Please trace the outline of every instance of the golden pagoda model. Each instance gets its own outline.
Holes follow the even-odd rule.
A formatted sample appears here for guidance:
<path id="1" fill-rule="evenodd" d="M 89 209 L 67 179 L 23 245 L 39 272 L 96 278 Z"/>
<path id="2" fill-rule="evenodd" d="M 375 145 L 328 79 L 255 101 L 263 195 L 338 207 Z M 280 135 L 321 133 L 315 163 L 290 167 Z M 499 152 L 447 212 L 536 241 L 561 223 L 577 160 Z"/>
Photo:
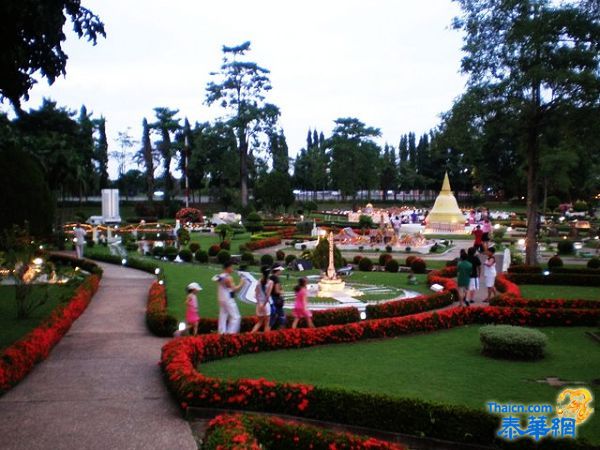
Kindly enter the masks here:
<path id="1" fill-rule="evenodd" d="M 447 172 L 446 171 L 443 183 L 440 193 L 436 199 L 434 205 L 427 218 L 427 225 L 426 229 L 436 232 L 457 232 L 464 231 L 465 227 L 465 219 L 457 203 L 457 201 L 451 190 L 450 184 Z"/>

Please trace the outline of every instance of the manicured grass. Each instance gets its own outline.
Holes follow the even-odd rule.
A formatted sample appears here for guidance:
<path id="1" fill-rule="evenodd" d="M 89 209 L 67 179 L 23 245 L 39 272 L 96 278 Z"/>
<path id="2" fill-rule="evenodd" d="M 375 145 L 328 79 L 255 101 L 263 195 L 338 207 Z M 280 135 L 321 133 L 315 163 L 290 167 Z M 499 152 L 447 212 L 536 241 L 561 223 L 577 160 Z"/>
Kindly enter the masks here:
<path id="1" fill-rule="evenodd" d="M 49 316 L 56 307 L 62 303 L 70 299 L 76 286 L 55 285 L 49 286 L 49 299 L 46 303 L 33 311 L 29 318 L 23 319 L 17 319 L 17 312 L 14 286 L 0 286 L 0 349 L 4 348 L 18 340 L 33 329 L 44 319 Z M 42 288 L 35 286 L 33 295 L 40 299 L 42 293 Z"/>
<path id="2" fill-rule="evenodd" d="M 206 233 L 198 232 L 192 232 L 191 235 L 191 239 L 190 243 L 193 242 L 200 244 L 202 250 L 208 251 L 209 247 L 214 244 L 218 244 L 221 242 L 219 236 L 215 234 Z M 234 235 L 233 239 L 230 242 L 231 246 L 230 250 L 232 254 L 240 254 L 239 247 L 241 244 L 245 244 L 250 241 L 251 235 L 250 233 L 242 233 L 244 234 Z"/>
<path id="3" fill-rule="evenodd" d="M 584 334 L 592 328 L 540 328 L 548 337 L 547 355 L 543 360 L 535 362 L 522 362 L 491 359 L 480 355 L 479 326 L 472 325 L 454 329 L 384 340 L 313 347 L 303 349 L 268 352 L 231 358 L 204 364 L 200 369 L 203 374 L 230 379 L 241 378 L 261 378 L 285 382 L 295 382 L 403 397 L 409 397 L 450 404 L 458 404 L 484 410 L 487 401 L 525 403 L 545 403 L 554 405 L 559 390 L 537 380 L 553 376 L 569 381 L 579 381 L 592 388 L 595 399 L 600 397 L 600 388 L 592 386 L 592 380 L 597 379 L 600 372 L 600 359 L 591 355 L 598 355 L 598 344 Z M 578 430 L 578 434 L 600 444 L 600 415 L 596 414 Z"/>
<path id="4" fill-rule="evenodd" d="M 579 299 L 596 300 L 600 301 L 600 288 L 596 287 L 567 286 L 555 285 L 528 285 L 520 285 L 519 287 L 524 298 L 544 299 L 552 298 L 569 299 Z"/>

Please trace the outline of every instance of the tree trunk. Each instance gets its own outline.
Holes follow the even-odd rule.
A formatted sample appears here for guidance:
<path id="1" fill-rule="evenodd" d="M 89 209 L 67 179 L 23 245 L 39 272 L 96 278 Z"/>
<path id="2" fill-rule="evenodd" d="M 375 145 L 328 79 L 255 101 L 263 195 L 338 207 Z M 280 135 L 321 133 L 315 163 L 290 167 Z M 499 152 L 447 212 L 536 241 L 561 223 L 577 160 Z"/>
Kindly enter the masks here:
<path id="1" fill-rule="evenodd" d="M 538 247 L 537 238 L 538 209 L 539 205 L 538 192 L 538 174 L 539 152 L 539 141 L 538 137 L 539 119 L 540 90 L 539 85 L 534 85 L 532 97 L 533 102 L 530 120 L 527 129 L 527 140 L 526 144 L 527 162 L 527 221 L 526 244 L 526 254 L 525 263 L 529 265 L 537 265 L 537 251 Z"/>
<path id="2" fill-rule="evenodd" d="M 240 137 L 240 196 L 241 206 L 244 208 L 248 206 L 248 187 L 247 182 L 248 170 L 247 166 L 248 148 L 248 143 L 245 135 L 243 133 Z"/>

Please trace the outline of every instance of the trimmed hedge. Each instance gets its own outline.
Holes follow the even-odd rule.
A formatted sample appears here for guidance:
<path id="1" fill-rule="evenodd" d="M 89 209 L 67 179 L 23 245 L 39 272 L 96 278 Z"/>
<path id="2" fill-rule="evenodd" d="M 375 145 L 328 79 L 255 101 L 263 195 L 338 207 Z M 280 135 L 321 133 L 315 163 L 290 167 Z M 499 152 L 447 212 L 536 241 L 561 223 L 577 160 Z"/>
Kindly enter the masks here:
<path id="1" fill-rule="evenodd" d="M 412 271 L 416 274 L 424 274 L 426 271 L 426 262 L 421 258 L 415 257 L 412 261 L 410 265 Z"/>
<path id="2" fill-rule="evenodd" d="M 183 249 L 179 251 L 179 256 L 182 261 L 187 262 L 192 262 L 194 256 L 191 250 L 187 249 Z"/>
<path id="3" fill-rule="evenodd" d="M 266 248 L 274 246 L 281 244 L 281 239 L 278 237 L 270 237 L 272 238 L 267 238 L 254 241 L 251 241 L 246 244 L 246 248 L 251 251 L 254 251 L 259 249 Z"/>
<path id="4" fill-rule="evenodd" d="M 490 306 L 516 307 L 521 308 L 541 308 L 560 309 L 564 308 L 573 309 L 600 309 L 600 301 L 572 299 L 528 299 L 506 295 L 502 295 L 494 297 L 490 301 Z"/>
<path id="5" fill-rule="evenodd" d="M 390 450 L 404 450 L 402 446 L 368 437 L 337 431 L 331 431 L 327 429 L 272 417 L 242 414 L 228 414 L 217 416 L 209 422 L 208 428 L 202 446 L 202 450 L 241 449 L 289 449 L 293 448 L 316 449 Z"/>
<path id="6" fill-rule="evenodd" d="M 195 260 L 201 263 L 207 263 L 209 260 L 209 256 L 207 252 L 203 250 L 198 250 L 195 254 Z"/>
<path id="7" fill-rule="evenodd" d="M 208 250 L 208 255 L 211 257 L 215 257 L 221 250 L 221 248 L 219 244 L 214 244 L 210 246 Z"/>
<path id="8" fill-rule="evenodd" d="M 557 255 L 551 257 L 548 261 L 548 268 L 552 270 L 558 268 L 563 267 L 563 262 L 561 258 Z"/>
<path id="9" fill-rule="evenodd" d="M 178 326 L 177 319 L 167 313 L 167 299 L 164 285 L 159 284 L 156 280 L 150 287 L 148 297 L 146 311 L 146 323 L 148 328 L 154 335 L 162 337 L 172 337 Z"/>
<path id="10" fill-rule="evenodd" d="M 224 264 L 225 263 L 231 259 L 231 253 L 227 250 L 223 249 L 218 252 L 216 256 L 217 260 L 220 264 Z"/>
<path id="11" fill-rule="evenodd" d="M 164 256 L 166 256 L 169 261 L 174 261 L 176 258 L 178 254 L 178 251 L 176 247 L 169 246 L 164 249 Z"/>
<path id="12" fill-rule="evenodd" d="M 450 305 L 455 301 L 454 293 L 448 291 L 431 295 L 424 295 L 408 299 L 404 299 L 382 302 L 373 305 L 369 304 L 366 308 L 367 319 L 377 319 L 393 317 L 399 317 L 445 307 Z"/>
<path id="13" fill-rule="evenodd" d="M 547 338 L 545 334 L 538 330 L 528 328 L 509 325 L 490 325 L 482 327 L 479 331 L 482 346 L 482 352 L 484 355 L 501 358 L 521 360 L 534 360 L 543 358 L 544 354 L 544 350 L 547 343 Z"/>
<path id="14" fill-rule="evenodd" d="M 398 272 L 399 268 L 399 264 L 397 260 L 393 259 L 389 259 L 385 265 L 385 271 L 388 272 L 394 273 Z"/>
<path id="15" fill-rule="evenodd" d="M 572 273 L 567 273 L 554 271 L 547 275 L 532 273 L 508 273 L 507 278 L 511 281 L 518 284 L 536 284 L 559 285 L 584 286 L 600 286 L 600 274 Z"/>
<path id="16" fill-rule="evenodd" d="M 265 265 L 270 266 L 274 263 L 274 259 L 272 255 L 268 254 L 263 254 L 260 259 L 260 261 L 261 265 Z"/>
<path id="17" fill-rule="evenodd" d="M 367 257 L 362 257 L 364 258 L 361 258 L 358 264 L 359 268 L 359 270 L 363 271 L 368 272 L 372 271 L 373 267 L 373 264 L 371 259 Z"/>

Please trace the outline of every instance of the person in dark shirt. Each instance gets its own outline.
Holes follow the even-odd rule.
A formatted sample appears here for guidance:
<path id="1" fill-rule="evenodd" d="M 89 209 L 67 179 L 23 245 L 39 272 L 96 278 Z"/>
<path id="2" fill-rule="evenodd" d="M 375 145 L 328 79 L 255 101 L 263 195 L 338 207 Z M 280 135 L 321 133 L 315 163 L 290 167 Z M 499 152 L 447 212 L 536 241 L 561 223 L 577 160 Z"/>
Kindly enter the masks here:
<path id="1" fill-rule="evenodd" d="M 459 262 L 457 266 L 457 282 L 459 297 L 459 303 L 464 303 L 465 306 L 469 306 L 467 298 L 468 291 L 470 279 L 470 275 L 472 270 L 472 264 L 468 261 L 468 257 L 467 253 L 463 250 L 461 250 L 460 258 Z"/>
<path id="2" fill-rule="evenodd" d="M 479 258 L 476 254 L 477 249 L 474 247 L 469 248 L 467 253 L 468 257 L 467 260 L 471 263 L 472 267 L 470 276 L 469 289 L 467 299 L 470 303 L 474 303 L 474 298 L 476 293 L 479 289 L 479 282 L 481 271 L 481 262 Z"/>
<path id="3" fill-rule="evenodd" d="M 271 305 L 270 328 L 273 330 L 284 326 L 286 322 L 286 318 L 284 310 L 284 302 L 283 291 L 279 276 L 284 269 L 281 265 L 277 265 L 272 268 L 270 280 L 273 282 L 273 287 L 271 293 Z"/>

